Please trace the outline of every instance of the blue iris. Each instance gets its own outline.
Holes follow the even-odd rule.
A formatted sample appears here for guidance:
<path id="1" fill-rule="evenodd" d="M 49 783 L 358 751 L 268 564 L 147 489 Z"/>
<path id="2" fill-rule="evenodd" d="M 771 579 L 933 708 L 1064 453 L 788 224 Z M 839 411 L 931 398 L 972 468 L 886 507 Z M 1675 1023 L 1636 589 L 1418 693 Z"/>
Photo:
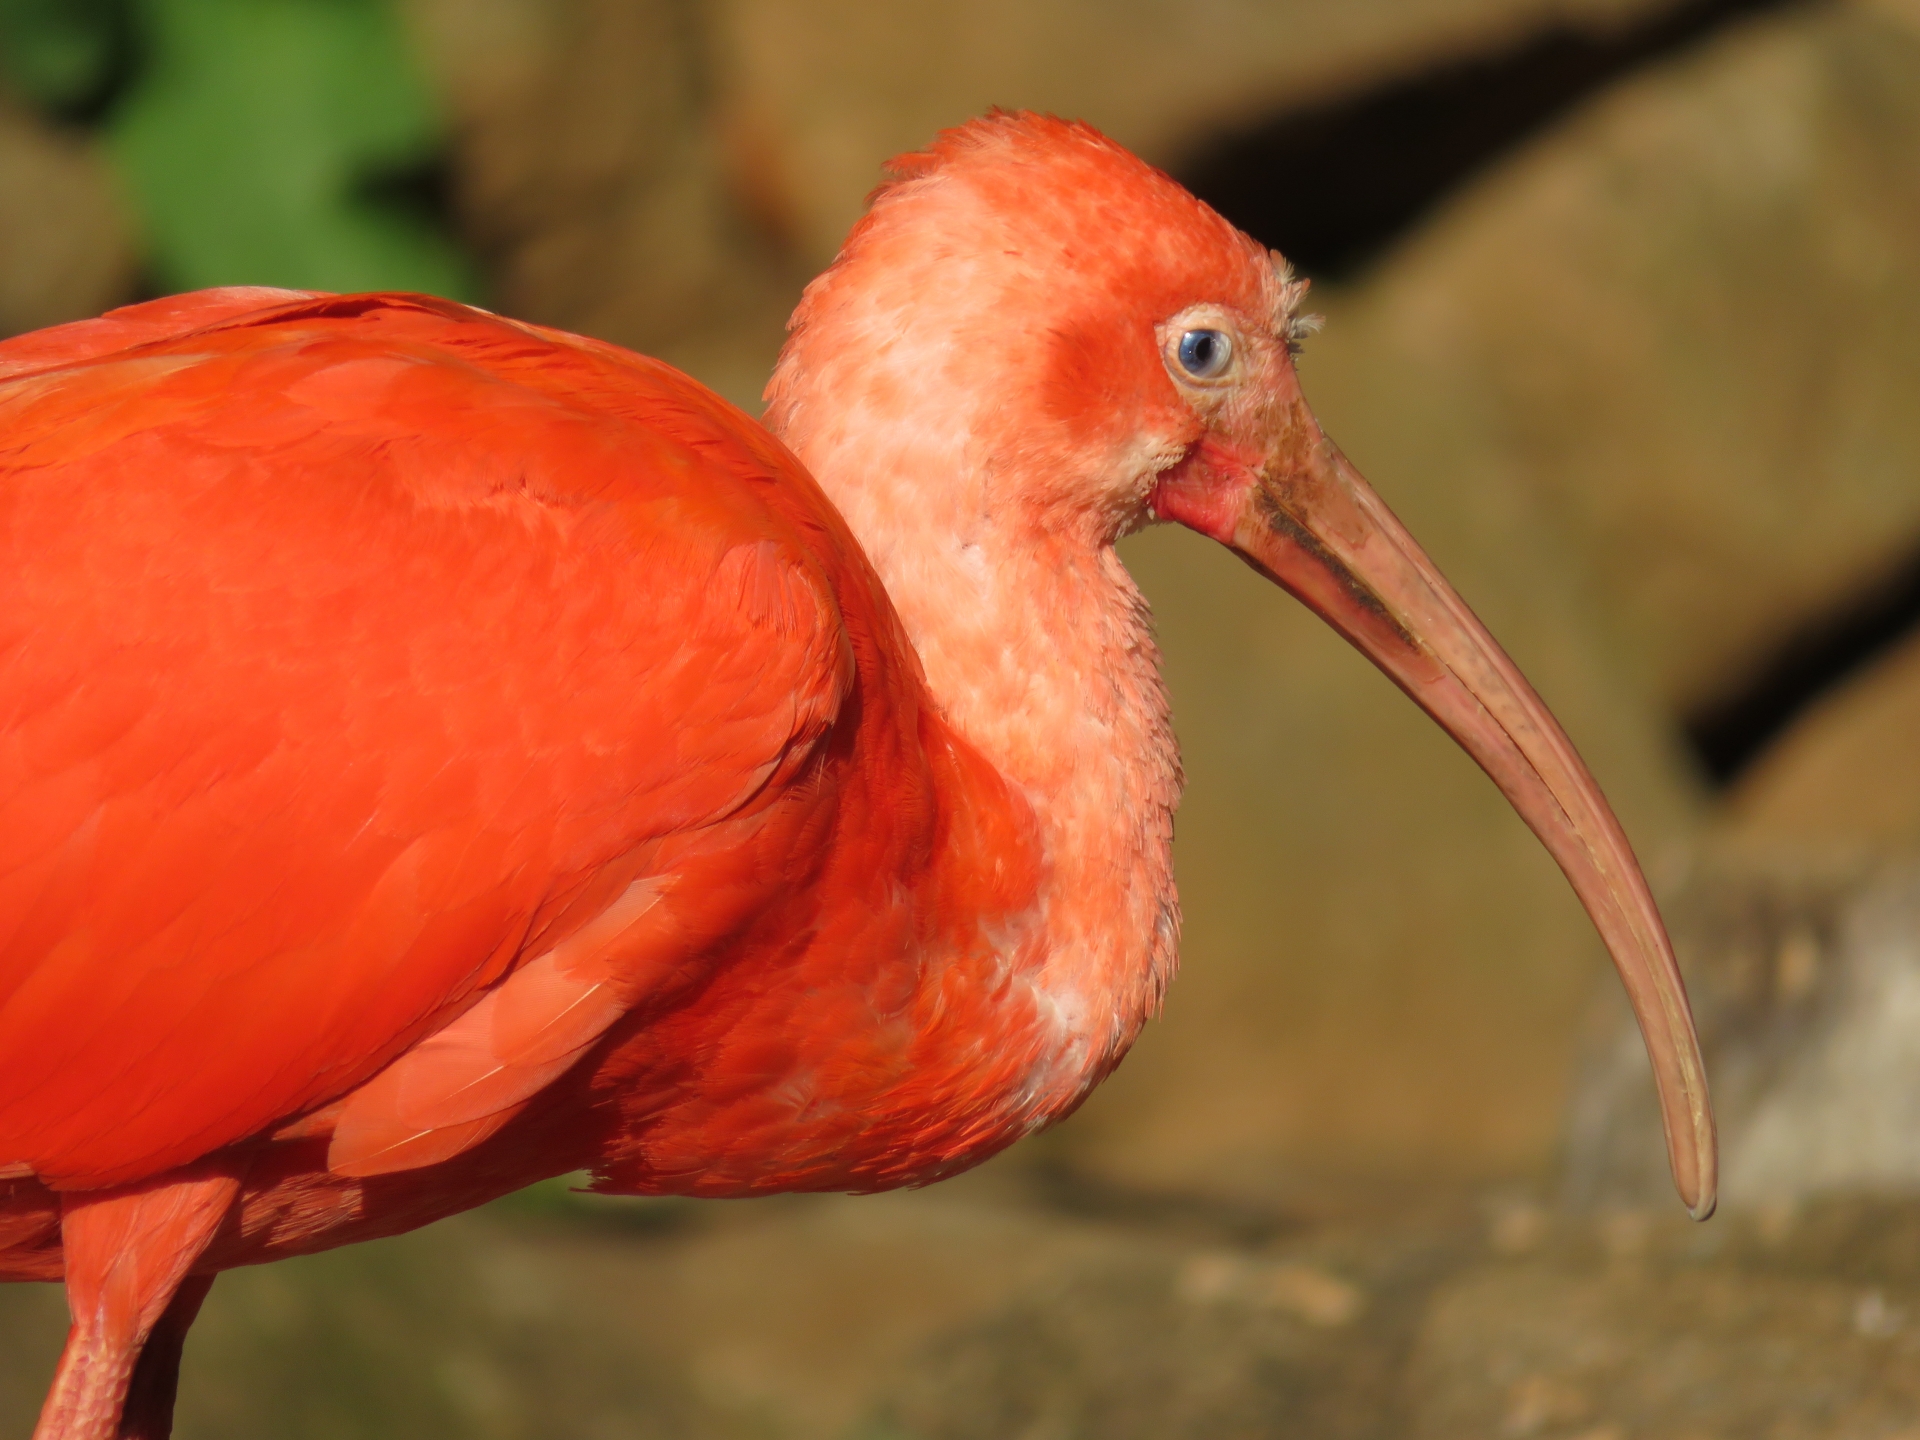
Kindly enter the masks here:
<path id="1" fill-rule="evenodd" d="M 1216 378 L 1225 371 L 1232 359 L 1232 344 L 1227 334 L 1217 329 L 1197 329 L 1187 331 L 1180 337 L 1176 353 L 1180 365 L 1190 375 L 1199 379 Z"/>

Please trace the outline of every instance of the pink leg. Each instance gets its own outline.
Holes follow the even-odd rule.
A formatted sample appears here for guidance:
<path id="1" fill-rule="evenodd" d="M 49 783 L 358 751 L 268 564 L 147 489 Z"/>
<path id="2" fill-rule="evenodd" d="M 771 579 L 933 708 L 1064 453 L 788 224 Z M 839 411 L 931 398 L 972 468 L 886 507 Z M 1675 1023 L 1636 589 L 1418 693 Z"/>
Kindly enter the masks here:
<path id="1" fill-rule="evenodd" d="M 181 1340 L 211 1280 L 189 1279 L 188 1271 L 216 1233 L 238 1195 L 241 1183 L 230 1162 L 204 1161 L 143 1183 L 108 1190 L 63 1193 L 61 1225 L 71 1329 L 33 1440 L 117 1440 L 143 1350 L 151 1336 L 161 1342 L 151 1377 L 142 1375 L 136 1413 L 128 1416 L 141 1440 L 164 1433 L 151 1427 L 161 1391 L 166 1391 L 165 1423 L 170 1425 L 172 1380 Z"/>
<path id="2" fill-rule="evenodd" d="M 183 1346 L 189 1329 L 216 1276 L 209 1274 L 188 1274 L 142 1347 L 130 1382 L 117 1440 L 170 1440 Z"/>

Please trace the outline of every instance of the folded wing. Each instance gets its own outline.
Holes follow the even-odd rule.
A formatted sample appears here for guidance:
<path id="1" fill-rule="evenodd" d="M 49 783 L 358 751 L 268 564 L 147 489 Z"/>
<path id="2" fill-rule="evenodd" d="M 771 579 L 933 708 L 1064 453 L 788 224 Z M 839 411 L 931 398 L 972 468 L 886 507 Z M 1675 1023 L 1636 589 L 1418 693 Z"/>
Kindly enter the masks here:
<path id="1" fill-rule="evenodd" d="M 750 420 L 665 366 L 429 300 L 226 293 L 95 321 L 95 331 L 0 345 L 0 1056 L 0 1160 L 62 1186 L 101 1186 L 157 1172 L 356 1092 L 341 1113 L 333 1163 L 359 1174 L 414 1164 L 472 1143 L 563 1070 L 676 965 L 667 860 L 747 819 L 808 770 L 840 713 L 852 672 L 840 593 L 859 558 L 808 476 Z M 777 873 L 735 885 L 741 905 Z M 707 844 L 701 864 L 724 869 L 728 853 Z"/>

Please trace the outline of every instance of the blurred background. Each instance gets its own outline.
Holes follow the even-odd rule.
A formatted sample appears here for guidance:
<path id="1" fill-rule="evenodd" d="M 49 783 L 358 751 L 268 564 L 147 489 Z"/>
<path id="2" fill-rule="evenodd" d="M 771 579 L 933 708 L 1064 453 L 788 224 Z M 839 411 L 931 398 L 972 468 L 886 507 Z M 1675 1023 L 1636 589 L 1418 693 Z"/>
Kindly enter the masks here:
<path id="1" fill-rule="evenodd" d="M 1190 782 L 1177 844 L 1188 936 L 1167 1014 L 1080 1115 L 956 1183 L 908 1195 L 743 1202 L 597 1201 L 552 1184 L 407 1238 L 222 1278 L 188 1347 L 178 1434 L 827 1440 L 1234 1440 L 1273 1436 L 1664 1440 L 1920 1438 L 1920 495 L 1920 0 L 968 0 L 0 0 L 0 334 L 82 317 L 145 296 L 220 283 L 432 291 L 662 355 L 753 410 L 801 284 L 829 260 L 887 158 L 996 103 L 1084 117 L 1173 174 L 1307 272 L 1328 325 L 1301 360 L 1319 414 L 1539 686 L 1603 780 L 1663 898 L 1693 987 L 1723 1120 L 1725 1213 L 1693 1228 L 1670 1197 L 1642 1053 L 1585 919 L 1551 863 L 1470 761 L 1318 621 L 1192 535 L 1151 532 L 1125 549 L 1156 610 Z M 28 1430 L 65 1327 L 57 1289 L 0 1289 L 0 1427 Z"/>

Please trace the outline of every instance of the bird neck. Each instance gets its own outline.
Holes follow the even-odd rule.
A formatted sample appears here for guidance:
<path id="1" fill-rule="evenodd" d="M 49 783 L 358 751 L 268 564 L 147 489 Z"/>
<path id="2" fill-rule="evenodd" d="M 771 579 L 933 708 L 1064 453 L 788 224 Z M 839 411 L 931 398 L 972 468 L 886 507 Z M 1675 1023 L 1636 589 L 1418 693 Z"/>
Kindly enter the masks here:
<path id="1" fill-rule="evenodd" d="M 1023 478 L 1003 465 L 970 462 L 983 448 L 964 426 L 871 406 L 860 423 L 826 423 L 790 389 L 781 393 L 768 418 L 838 506 L 885 586 L 923 665 L 928 692 L 945 720 L 1029 800 L 1041 830 L 1047 876 L 1033 921 L 1044 930 L 1034 982 L 1062 1023 L 1057 1072 L 1048 1079 L 1059 1104 L 1071 1104 L 1115 1062 L 1157 1006 L 1176 960 L 1178 916 L 1171 861 L 1172 816 L 1180 788 L 1179 763 L 1146 604 L 1110 542 L 1039 525 L 1017 502 Z"/>

